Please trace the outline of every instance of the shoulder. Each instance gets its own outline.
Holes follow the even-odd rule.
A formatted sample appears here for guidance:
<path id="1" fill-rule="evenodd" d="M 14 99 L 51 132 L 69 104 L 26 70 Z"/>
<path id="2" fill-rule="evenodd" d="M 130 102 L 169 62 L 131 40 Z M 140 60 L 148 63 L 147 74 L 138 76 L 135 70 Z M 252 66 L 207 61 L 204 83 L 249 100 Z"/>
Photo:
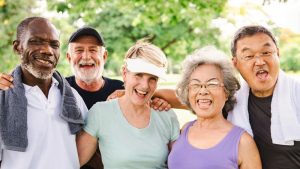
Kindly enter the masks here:
<path id="1" fill-rule="evenodd" d="M 69 83 L 73 83 L 75 80 L 75 76 L 68 76 L 70 77 L 65 77 L 65 78 Z"/>
<path id="2" fill-rule="evenodd" d="M 119 87 L 123 88 L 123 83 L 124 85 L 123 81 L 115 79 L 112 79 L 107 77 L 103 77 L 103 78 L 105 81 L 107 83 L 111 86 Z"/>
<path id="3" fill-rule="evenodd" d="M 159 111 L 152 109 L 151 109 L 155 117 L 155 120 L 160 122 L 166 125 L 174 126 L 175 125 L 179 127 L 179 123 L 177 117 L 177 116 L 173 110 L 171 109 L 167 111 Z"/>
<path id="4" fill-rule="evenodd" d="M 162 118 L 176 118 L 177 120 L 177 117 L 173 109 L 171 109 L 167 111 L 160 111 L 152 109 L 151 109 L 153 113 L 154 113 L 158 116 Z"/>
<path id="5" fill-rule="evenodd" d="M 241 135 L 241 137 L 239 143 L 239 150 L 247 152 L 250 148 L 250 150 L 254 148 L 255 149 L 256 149 L 256 145 L 254 140 L 251 135 L 244 131 Z"/>
<path id="6" fill-rule="evenodd" d="M 96 113 L 100 115 L 101 114 L 109 114 L 111 113 L 107 113 L 105 112 L 110 112 L 114 110 L 116 108 L 117 104 L 117 100 L 115 99 L 110 99 L 112 100 L 97 102 L 93 105 L 89 111 L 89 115 L 91 113 Z M 102 112 L 104 113 L 101 113 Z"/>

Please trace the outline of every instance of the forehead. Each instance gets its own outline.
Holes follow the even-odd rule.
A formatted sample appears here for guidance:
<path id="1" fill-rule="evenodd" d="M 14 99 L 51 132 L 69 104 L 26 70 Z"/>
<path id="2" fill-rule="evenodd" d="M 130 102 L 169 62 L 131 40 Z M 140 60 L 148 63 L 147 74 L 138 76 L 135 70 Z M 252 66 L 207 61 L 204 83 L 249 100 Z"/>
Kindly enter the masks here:
<path id="1" fill-rule="evenodd" d="M 199 65 L 192 73 L 190 77 L 190 80 L 195 79 L 202 81 L 212 80 L 210 79 L 215 78 L 221 80 L 222 76 L 222 74 L 221 70 L 217 65 L 213 64 L 202 64 L 204 65 Z"/>
<path id="2" fill-rule="evenodd" d="M 78 38 L 73 42 L 70 43 L 76 45 L 82 44 L 85 45 L 100 46 L 101 46 L 98 40 L 98 39 L 93 36 L 81 36 Z"/>
<path id="3" fill-rule="evenodd" d="M 59 41 L 59 34 L 57 30 L 54 26 L 54 25 L 50 23 L 50 22 L 46 20 L 38 19 L 39 20 L 34 20 L 28 24 L 27 31 L 25 32 L 25 36 L 33 37 L 38 37 L 44 39 L 50 40 L 54 40 Z"/>
<path id="4" fill-rule="evenodd" d="M 133 74 L 131 75 L 137 75 L 137 74 L 150 78 L 159 78 L 157 76 L 149 73 L 141 72 L 132 72 L 128 71 L 131 73 Z"/>
<path id="5" fill-rule="evenodd" d="M 276 46 L 271 37 L 266 34 L 262 33 L 258 33 L 251 36 L 247 36 L 242 38 L 237 41 L 237 46 L 236 44 L 237 50 L 238 51 L 240 51 L 246 49 L 253 49 L 265 47 L 267 46 L 276 47 Z"/>

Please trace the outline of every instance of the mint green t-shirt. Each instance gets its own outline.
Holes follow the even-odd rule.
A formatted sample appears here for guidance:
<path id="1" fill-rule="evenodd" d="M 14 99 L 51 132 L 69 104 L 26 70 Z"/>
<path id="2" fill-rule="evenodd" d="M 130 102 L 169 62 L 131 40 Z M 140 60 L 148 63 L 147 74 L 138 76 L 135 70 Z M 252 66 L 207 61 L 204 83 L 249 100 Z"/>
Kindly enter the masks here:
<path id="1" fill-rule="evenodd" d="M 103 162 L 105 169 L 161 169 L 167 168 L 166 162 L 169 151 L 168 150 L 168 144 L 178 138 L 179 134 L 179 124 L 176 115 L 172 110 L 168 111 L 160 112 L 151 109 L 150 123 L 147 127 L 140 129 L 136 128 L 129 123 L 128 122 L 121 111 L 118 101 L 115 99 L 109 101 L 96 103 L 88 112 L 88 116 L 84 130 L 99 140 L 99 145 Z"/>

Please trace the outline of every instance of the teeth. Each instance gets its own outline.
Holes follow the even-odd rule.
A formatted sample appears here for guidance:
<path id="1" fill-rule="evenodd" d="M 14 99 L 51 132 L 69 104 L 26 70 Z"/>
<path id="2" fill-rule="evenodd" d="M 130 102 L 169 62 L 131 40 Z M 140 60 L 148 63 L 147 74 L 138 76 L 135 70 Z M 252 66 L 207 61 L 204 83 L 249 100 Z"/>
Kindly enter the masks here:
<path id="1" fill-rule="evenodd" d="M 51 62 L 46 60 L 37 59 L 38 61 L 44 64 L 51 64 Z"/>
<path id="2" fill-rule="evenodd" d="M 266 71 L 262 70 L 259 70 L 258 73 L 264 73 Z"/>
<path id="3" fill-rule="evenodd" d="M 205 103 L 212 102 L 208 99 L 199 99 L 198 102 L 203 103 Z"/>
<path id="4" fill-rule="evenodd" d="M 136 91 L 140 94 L 146 95 L 147 93 L 147 92 L 139 90 L 136 89 Z"/>

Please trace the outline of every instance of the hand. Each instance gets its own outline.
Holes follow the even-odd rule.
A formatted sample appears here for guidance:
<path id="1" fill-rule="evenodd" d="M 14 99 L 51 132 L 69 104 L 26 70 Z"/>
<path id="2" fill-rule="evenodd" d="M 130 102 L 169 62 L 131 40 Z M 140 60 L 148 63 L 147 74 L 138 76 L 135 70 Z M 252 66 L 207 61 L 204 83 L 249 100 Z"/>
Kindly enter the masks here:
<path id="1" fill-rule="evenodd" d="M 171 107 L 171 106 L 168 102 L 163 99 L 156 97 L 152 99 L 150 105 L 153 109 L 161 111 L 168 111 Z"/>
<path id="2" fill-rule="evenodd" d="M 125 94 L 125 90 L 123 89 L 118 89 L 120 90 L 116 90 L 111 94 L 107 97 L 107 100 L 109 100 L 121 97 L 122 96 Z"/>
<path id="3" fill-rule="evenodd" d="M 10 75 L 2 73 L 0 73 L 0 90 L 9 90 L 7 89 L 15 87 L 13 85 L 13 77 Z"/>

